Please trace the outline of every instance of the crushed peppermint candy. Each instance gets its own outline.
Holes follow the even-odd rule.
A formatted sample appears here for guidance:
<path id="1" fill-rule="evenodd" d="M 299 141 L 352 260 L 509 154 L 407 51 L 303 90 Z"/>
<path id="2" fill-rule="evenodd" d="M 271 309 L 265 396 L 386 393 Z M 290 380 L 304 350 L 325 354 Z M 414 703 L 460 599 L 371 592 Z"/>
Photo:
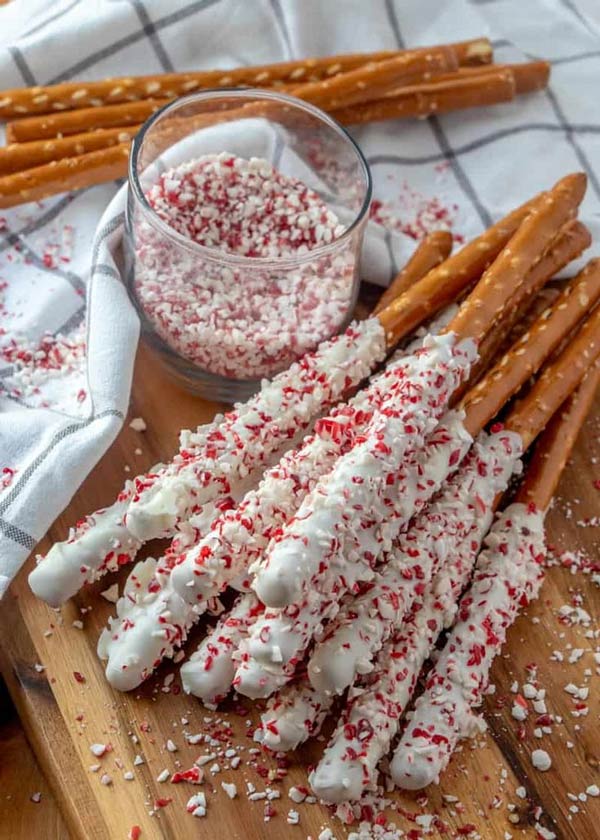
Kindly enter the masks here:
<path id="1" fill-rule="evenodd" d="M 189 360 L 212 373 L 243 380 L 257 379 L 282 369 L 342 327 L 352 302 L 355 278 L 354 241 L 340 238 L 346 229 L 322 199 L 302 182 L 273 168 L 268 161 L 256 158 L 246 159 L 225 153 L 205 155 L 164 172 L 146 194 L 148 203 L 163 222 L 186 239 L 210 251 L 183 248 L 141 217 L 136 224 L 136 258 L 135 293 L 148 321 L 167 345 Z M 277 266 L 281 258 L 292 262 Z M 337 246 L 321 250 L 340 239 Z M 313 260 L 308 254 L 318 248 Z"/>

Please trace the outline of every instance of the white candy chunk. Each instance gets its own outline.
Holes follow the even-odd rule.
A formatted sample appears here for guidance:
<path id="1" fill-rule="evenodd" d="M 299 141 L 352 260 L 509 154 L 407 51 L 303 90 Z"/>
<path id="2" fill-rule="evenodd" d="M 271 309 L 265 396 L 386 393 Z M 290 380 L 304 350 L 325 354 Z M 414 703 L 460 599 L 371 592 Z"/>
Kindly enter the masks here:
<path id="1" fill-rule="evenodd" d="M 531 759 L 533 766 L 540 771 L 544 772 L 550 769 L 552 765 L 552 761 L 550 756 L 545 750 L 537 749 L 532 752 Z"/>

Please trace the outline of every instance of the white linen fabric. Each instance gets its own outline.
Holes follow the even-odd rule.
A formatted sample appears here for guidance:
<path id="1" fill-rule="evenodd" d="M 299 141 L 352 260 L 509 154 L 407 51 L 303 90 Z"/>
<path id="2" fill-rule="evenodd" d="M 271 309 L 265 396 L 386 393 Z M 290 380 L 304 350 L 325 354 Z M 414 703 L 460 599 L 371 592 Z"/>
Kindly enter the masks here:
<path id="1" fill-rule="evenodd" d="M 600 76 L 600 14 L 594 0 L 374 0 L 370 3 L 344 0 L 17 0 L 0 9 L 0 76 L 2 88 L 120 75 L 265 63 L 312 55 L 415 46 L 490 35 L 498 62 L 546 56 L 554 65 L 550 89 L 505 105 L 417 121 L 392 122 L 360 128 L 354 132 L 373 170 L 375 199 L 383 202 L 384 216 L 398 216 L 404 222 L 391 230 L 369 225 L 362 270 L 364 279 L 386 284 L 415 243 L 401 232 L 441 208 L 451 208 L 455 231 L 470 238 L 508 210 L 570 170 L 583 169 L 591 181 L 582 214 L 600 243 L 600 124 L 596 116 L 597 81 Z M 7 211 L 0 224 L 0 595 L 27 556 L 117 434 L 126 413 L 139 326 L 121 279 L 117 259 L 122 230 L 125 195 L 112 183 Z"/>

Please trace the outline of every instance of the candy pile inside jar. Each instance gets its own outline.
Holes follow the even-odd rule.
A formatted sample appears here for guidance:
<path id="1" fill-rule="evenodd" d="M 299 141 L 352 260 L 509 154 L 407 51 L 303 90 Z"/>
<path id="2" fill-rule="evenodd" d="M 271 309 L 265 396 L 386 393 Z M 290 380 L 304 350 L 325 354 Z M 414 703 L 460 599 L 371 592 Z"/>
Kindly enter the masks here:
<path id="1" fill-rule="evenodd" d="M 150 206 L 167 225 L 190 242 L 190 249 L 174 243 L 148 222 L 140 219 L 136 227 L 136 256 L 135 293 L 146 317 L 162 339 L 177 353 L 211 373 L 237 379 L 253 380 L 282 370 L 345 323 L 352 300 L 355 263 L 351 243 L 311 257 L 310 252 L 338 239 L 345 229 L 320 196 L 301 181 L 281 173 L 265 160 L 222 153 L 205 155 L 165 171 L 145 194 Z M 191 242 L 210 248 L 212 253 L 198 251 Z M 276 262 L 283 258 L 294 262 L 282 265 Z"/>

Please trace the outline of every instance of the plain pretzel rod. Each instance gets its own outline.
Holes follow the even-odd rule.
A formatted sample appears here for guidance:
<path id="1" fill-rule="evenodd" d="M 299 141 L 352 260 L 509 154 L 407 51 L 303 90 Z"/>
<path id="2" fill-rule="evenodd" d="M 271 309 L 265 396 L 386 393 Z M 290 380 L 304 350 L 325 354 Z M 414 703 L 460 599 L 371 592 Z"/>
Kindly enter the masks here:
<path id="1" fill-rule="evenodd" d="M 563 290 L 554 303 L 540 315 L 533 325 L 466 396 L 460 405 L 465 410 L 465 427 L 474 434 L 485 426 L 496 415 L 499 406 L 505 403 L 509 397 L 515 394 L 526 378 L 536 372 L 544 361 L 560 344 L 565 337 L 600 299 L 600 260 L 592 260 Z M 527 431 L 523 429 L 523 434 L 527 437 Z M 522 369 L 526 371 L 524 379 Z"/>
<path id="2" fill-rule="evenodd" d="M 512 73 L 515 81 L 515 92 L 520 95 L 536 91 L 547 87 L 551 71 L 551 66 L 549 62 L 542 60 L 509 64 L 493 64 L 474 67 L 459 67 L 456 71 L 440 75 L 435 77 L 435 83 L 441 83 L 455 80 L 459 78 L 472 78 L 479 77 L 489 72 L 504 71 Z M 404 88 L 390 91 L 386 96 L 391 96 L 408 92 L 409 88 Z"/>
<path id="3" fill-rule="evenodd" d="M 452 250 L 452 234 L 447 231 L 435 231 L 426 235 L 416 248 L 403 269 L 401 269 L 379 300 L 372 314 L 378 314 L 388 306 L 391 302 L 413 286 L 416 280 L 421 279 L 432 270 L 447 260 Z"/>
<path id="4" fill-rule="evenodd" d="M 20 173 L 26 170 L 66 158 L 78 157 L 87 153 L 130 142 L 138 132 L 141 126 L 136 125 L 129 127 L 119 127 L 86 132 L 61 138 L 44 139 L 20 143 L 13 143 L 0 148 L 0 176 L 16 173 Z"/>
<path id="5" fill-rule="evenodd" d="M 300 85 L 291 89 L 293 95 L 326 110 L 334 110 L 377 99 L 398 88 L 420 83 L 426 83 L 440 75 L 457 70 L 459 65 L 457 56 L 451 47 L 440 47 L 425 51 L 405 52 L 387 60 L 367 64 L 350 72 L 340 74 L 330 79 Z"/>
<path id="6" fill-rule="evenodd" d="M 371 63 L 386 61 L 402 54 L 406 51 L 381 51 L 370 53 L 361 53 L 309 58 L 267 65 L 220 70 L 175 73 L 130 77 L 111 78 L 99 81 L 61 83 L 56 85 L 11 89 L 0 92 L 0 118 L 18 118 L 30 114 L 39 114 L 134 101 L 149 98 L 173 98 L 205 88 L 225 88 L 241 86 L 262 87 L 287 83 L 302 83 L 331 78 Z M 478 38 L 453 44 L 419 48 L 405 52 L 427 52 L 440 48 L 452 49 L 460 66 L 476 65 L 491 62 L 493 53 L 489 38 Z"/>
<path id="7" fill-rule="evenodd" d="M 595 364 L 588 370 L 577 389 L 558 410 L 539 437 L 525 477 L 520 484 L 514 499 L 515 503 L 532 504 L 539 510 L 547 510 L 557 488 L 563 470 L 570 456 L 580 430 L 589 412 L 600 383 L 600 363 L 597 359 Z"/>
<path id="8" fill-rule="evenodd" d="M 596 359 L 576 390 L 552 413 L 556 401 L 544 402 L 545 421 L 551 418 L 536 444 L 534 453 L 513 503 L 500 514 L 485 541 L 485 547 L 477 559 L 472 583 L 458 604 L 458 620 L 449 635 L 438 659 L 427 679 L 424 693 L 417 701 L 414 713 L 395 752 L 391 765 L 392 778 L 401 788 L 421 789 L 437 779 L 448 763 L 459 740 L 479 728 L 473 709 L 479 705 L 489 681 L 490 669 L 506 638 L 506 634 L 522 607 L 537 597 L 544 578 L 544 517 L 576 439 L 588 413 L 600 380 L 600 368 Z M 522 403 L 511 412 L 511 425 L 520 426 L 527 421 L 527 410 Z M 573 384 L 563 380 L 563 385 L 567 390 Z"/>
<path id="9" fill-rule="evenodd" d="M 532 300 L 552 277 L 591 245 L 591 233 L 580 221 L 576 220 L 566 224 L 558 234 L 550 248 L 538 263 L 530 270 L 522 283 L 508 301 L 506 314 L 495 323 L 482 341 L 478 349 L 479 359 L 472 369 L 469 378 L 453 395 L 452 404 L 456 403 L 471 390 L 496 356 L 501 346 L 506 342 L 509 335 L 515 336 L 507 344 L 506 350 L 525 332 L 526 327 L 516 331 L 515 327 L 521 323 L 521 319 L 529 310 Z M 535 320 L 535 315 L 529 325 Z"/>
<path id="10" fill-rule="evenodd" d="M 351 84 L 352 90 L 340 91 L 343 95 L 356 97 L 359 101 L 346 107 L 334 107 L 328 102 L 329 90 L 321 83 L 292 89 L 296 96 L 310 102 L 314 101 L 343 124 L 348 124 L 400 117 L 411 117 L 506 101 L 514 98 L 516 87 L 514 75 L 510 70 L 497 70 L 484 76 L 468 77 L 456 77 L 438 84 L 435 79 L 400 91 L 396 97 L 385 99 L 372 99 L 368 83 L 363 89 L 354 78 Z M 73 134 L 104 128 L 134 125 L 143 121 L 160 108 L 173 100 L 157 97 L 152 99 L 23 118 L 6 124 L 6 137 L 8 142 L 23 142 Z M 249 117 L 268 113 L 272 103 L 268 100 L 250 102 L 240 107 L 214 114 L 210 113 L 198 115 L 198 119 L 192 118 L 191 124 L 208 125 L 224 120 L 229 120 L 236 114 Z M 357 72 L 359 79 L 366 72 L 362 69 Z M 382 116 L 377 113 L 383 103 Z M 340 85 L 338 81 L 334 93 Z"/>
<path id="11" fill-rule="evenodd" d="M 586 372 L 600 355 L 600 306 L 596 308 L 556 360 L 547 365 L 542 374 L 524 398 L 518 402 L 516 411 L 513 417 L 506 421 L 506 428 L 519 433 L 524 443 L 527 448 L 544 427 L 547 417 L 548 405 L 553 405 L 555 412 L 565 399 L 564 394 L 572 392 L 582 380 Z M 594 263 L 596 275 L 600 278 L 600 259 Z M 589 301 L 587 309 L 594 307 L 594 301 Z"/>

